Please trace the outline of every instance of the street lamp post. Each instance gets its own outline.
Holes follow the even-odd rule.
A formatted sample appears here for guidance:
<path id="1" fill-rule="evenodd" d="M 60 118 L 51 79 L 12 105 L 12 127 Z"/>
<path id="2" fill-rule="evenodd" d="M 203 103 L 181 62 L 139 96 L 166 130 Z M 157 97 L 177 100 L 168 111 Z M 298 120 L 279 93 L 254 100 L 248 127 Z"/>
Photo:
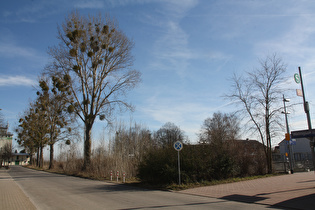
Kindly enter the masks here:
<path id="1" fill-rule="evenodd" d="M 283 94 L 283 96 L 284 112 L 281 112 L 285 115 L 286 127 L 286 133 L 285 137 L 286 137 L 285 139 L 287 144 L 288 154 L 288 158 L 289 162 L 290 172 L 293 173 L 293 165 L 292 167 L 293 162 L 291 156 L 290 139 L 291 139 L 290 136 L 290 132 L 289 128 L 288 117 L 287 115 L 291 113 L 289 112 L 287 112 L 286 107 L 286 102 L 290 102 L 290 99 L 285 98 Z"/>

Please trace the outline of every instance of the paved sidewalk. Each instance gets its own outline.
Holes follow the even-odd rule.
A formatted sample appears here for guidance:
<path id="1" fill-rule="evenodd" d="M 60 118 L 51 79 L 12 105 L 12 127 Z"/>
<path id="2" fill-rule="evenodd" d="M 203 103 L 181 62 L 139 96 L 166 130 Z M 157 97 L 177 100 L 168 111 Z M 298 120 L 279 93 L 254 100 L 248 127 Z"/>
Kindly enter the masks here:
<path id="1" fill-rule="evenodd" d="M 287 209 L 292 209 L 315 210 L 315 176 L 314 172 L 300 172 L 302 173 L 297 173 L 272 177 L 239 182 L 212 186 L 195 188 L 181 191 L 179 192 L 182 193 L 204 196 L 228 200 L 250 203 L 260 204 Z"/>
<path id="2" fill-rule="evenodd" d="M 15 182 L 12 178 L 8 173 L 8 170 L 4 169 L 0 169 L 0 209 L 3 210 L 35 210 L 36 208 L 26 195 L 24 193 L 21 189 Z"/>

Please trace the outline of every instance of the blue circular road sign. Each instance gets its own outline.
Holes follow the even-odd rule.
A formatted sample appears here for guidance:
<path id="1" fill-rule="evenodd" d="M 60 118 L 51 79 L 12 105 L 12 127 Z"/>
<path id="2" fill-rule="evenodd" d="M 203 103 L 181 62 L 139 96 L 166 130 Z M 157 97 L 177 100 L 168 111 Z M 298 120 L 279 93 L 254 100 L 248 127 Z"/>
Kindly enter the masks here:
<path id="1" fill-rule="evenodd" d="M 174 149 L 178 151 L 182 150 L 183 149 L 183 145 L 180 141 L 176 141 L 174 144 Z"/>

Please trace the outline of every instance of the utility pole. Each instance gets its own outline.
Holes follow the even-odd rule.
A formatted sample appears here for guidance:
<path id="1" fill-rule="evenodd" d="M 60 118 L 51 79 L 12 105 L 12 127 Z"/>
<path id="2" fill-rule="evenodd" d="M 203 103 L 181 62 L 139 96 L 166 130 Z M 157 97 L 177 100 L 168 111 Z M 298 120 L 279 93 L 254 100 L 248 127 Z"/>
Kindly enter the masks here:
<path id="1" fill-rule="evenodd" d="M 309 103 L 306 101 L 305 96 L 303 82 L 302 76 L 301 69 L 302 68 L 298 67 L 299 71 L 299 75 L 301 84 L 302 94 L 303 94 L 304 110 L 305 112 L 307 117 L 308 127 L 309 130 L 312 130 L 311 120 L 310 116 L 310 112 Z M 314 137 L 309 137 L 310 141 L 311 152 L 312 154 L 313 164 L 314 170 L 315 172 L 315 159 L 314 142 Z"/>
<path id="2" fill-rule="evenodd" d="M 303 96 L 304 108 L 305 113 L 306 113 L 308 125 L 309 130 L 313 129 L 312 128 L 310 115 L 310 111 L 309 104 L 306 100 L 305 98 L 305 94 L 304 89 L 302 75 L 300 66 L 299 68 L 298 66 L 299 70 L 299 74 L 301 83 L 301 87 Z"/>

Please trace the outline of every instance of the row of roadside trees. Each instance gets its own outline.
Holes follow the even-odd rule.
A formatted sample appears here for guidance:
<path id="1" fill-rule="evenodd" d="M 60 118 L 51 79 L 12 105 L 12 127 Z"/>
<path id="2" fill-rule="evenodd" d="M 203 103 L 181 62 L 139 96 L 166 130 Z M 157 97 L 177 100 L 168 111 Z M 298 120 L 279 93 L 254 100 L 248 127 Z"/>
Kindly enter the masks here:
<path id="1" fill-rule="evenodd" d="M 40 90 L 37 91 L 37 97 L 34 102 L 30 103 L 29 107 L 19 121 L 19 125 L 16 130 L 18 134 L 18 143 L 22 146 L 27 149 L 30 154 L 37 153 L 36 166 L 43 167 L 43 150 L 45 146 L 49 145 L 50 151 L 50 162 L 49 167 L 50 169 L 54 167 L 54 146 L 59 140 L 63 140 L 69 144 L 69 138 L 75 134 L 72 130 L 74 122 L 74 116 L 69 113 L 63 99 L 66 93 L 62 92 L 56 90 L 56 86 L 60 84 L 55 83 L 51 84 L 47 79 L 40 79 L 39 84 Z"/>

